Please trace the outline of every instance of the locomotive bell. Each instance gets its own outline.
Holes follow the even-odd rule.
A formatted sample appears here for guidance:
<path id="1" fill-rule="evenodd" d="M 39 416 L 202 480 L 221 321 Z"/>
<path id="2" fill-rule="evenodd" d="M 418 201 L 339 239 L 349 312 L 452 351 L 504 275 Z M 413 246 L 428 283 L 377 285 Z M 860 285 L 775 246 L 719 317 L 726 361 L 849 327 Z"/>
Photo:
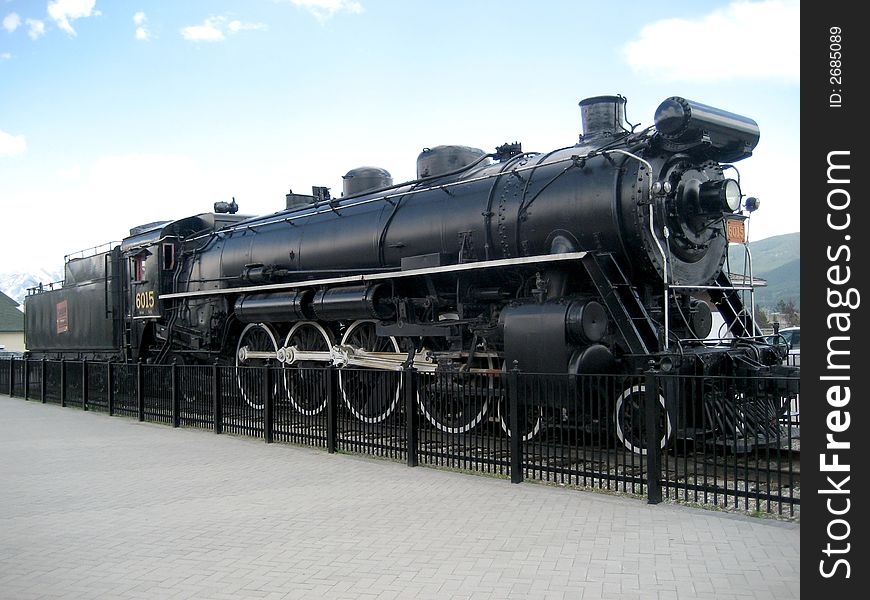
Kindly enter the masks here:
<path id="1" fill-rule="evenodd" d="M 608 96 L 588 97 L 579 103 L 581 110 L 581 120 L 583 132 L 580 139 L 596 136 L 608 135 L 627 130 L 624 124 L 624 118 L 625 98 L 621 96 Z"/>

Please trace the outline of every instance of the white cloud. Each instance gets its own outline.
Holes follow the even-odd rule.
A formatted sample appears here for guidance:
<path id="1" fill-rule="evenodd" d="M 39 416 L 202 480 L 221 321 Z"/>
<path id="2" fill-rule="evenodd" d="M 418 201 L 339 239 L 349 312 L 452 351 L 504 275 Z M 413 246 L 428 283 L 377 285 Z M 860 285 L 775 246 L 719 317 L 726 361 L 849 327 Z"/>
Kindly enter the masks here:
<path id="1" fill-rule="evenodd" d="M 322 21 L 330 18 L 340 12 L 347 12 L 353 14 L 358 14 L 363 12 L 363 7 L 361 3 L 355 0 L 290 0 L 294 5 L 307 11 Z"/>
<path id="2" fill-rule="evenodd" d="M 98 16 L 102 13 L 94 8 L 96 0 L 53 0 L 48 3 L 47 10 L 50 17 L 54 20 L 58 27 L 66 32 L 71 36 L 77 35 L 70 22 L 80 18 L 94 16 Z"/>
<path id="3" fill-rule="evenodd" d="M 44 35 L 45 33 L 45 25 L 43 21 L 28 18 L 26 21 L 28 28 L 28 35 L 31 39 L 35 40 Z"/>
<path id="4" fill-rule="evenodd" d="M 12 54 L 8 52 L 3 52 L 5 53 L 0 54 L 0 60 L 9 60 L 12 58 Z"/>
<path id="5" fill-rule="evenodd" d="M 71 167 L 63 169 L 58 170 L 56 174 L 59 178 L 69 180 L 73 180 L 78 179 L 81 175 L 81 169 L 80 165 L 76 164 Z"/>
<path id="6" fill-rule="evenodd" d="M 151 39 L 150 31 L 147 27 L 147 17 L 144 12 L 140 11 L 134 14 L 133 19 L 135 25 L 137 25 L 134 36 L 136 40 L 147 41 Z"/>
<path id="7" fill-rule="evenodd" d="M 261 23 L 244 23 L 238 20 L 234 20 L 228 23 L 228 30 L 234 33 L 239 31 L 246 30 L 264 30 L 267 28 L 265 24 Z"/>
<path id="8" fill-rule="evenodd" d="M 259 23 L 247 23 L 237 20 L 228 21 L 226 17 L 222 16 L 211 16 L 205 20 L 202 25 L 191 26 L 183 28 L 181 31 L 184 38 L 190 41 L 198 41 L 217 42 L 226 40 L 226 33 L 234 34 L 241 31 L 254 30 L 264 30 L 267 28 L 265 24 Z"/>
<path id="9" fill-rule="evenodd" d="M 162 219 L 177 218 L 210 210 L 216 200 L 227 200 L 238 187 L 227 181 L 237 173 L 222 171 L 184 155 L 137 153 L 102 157 L 87 165 L 83 165 L 79 179 L 66 181 L 71 197 L 81 198 L 84 204 L 96 213 L 111 215 L 111 219 L 116 222 L 116 235 L 133 226 Z M 125 201 L 123 206 L 118 206 L 118 190 L 124 190 Z"/>
<path id="10" fill-rule="evenodd" d="M 0 196 L 8 210 L 3 222 L 29 222 L 42 212 L 51 211 L 65 214 L 63 219 L 48 219 L 44 224 L 45 243 L 33 249 L 33 256 L 20 256 L 20 266 L 54 264 L 67 253 L 126 236 L 131 227 L 153 221 L 184 217 L 210 210 L 216 200 L 229 200 L 227 189 L 240 189 L 228 187 L 226 177 L 234 174 L 231 169 L 215 170 L 184 156 L 151 154 L 127 154 L 102 157 L 93 161 L 82 162 L 78 168 L 73 162 L 46 165 L 45 176 L 34 180 L 23 177 L 0 177 Z M 29 247 L 27 228 L 3 227 L 0 236 L 0 268 L 5 261 L 3 257 L 16 256 L 16 248 Z M 100 227 L 94 227 L 94 214 L 100 215 Z M 68 206 L 79 206 L 83 210 L 63 211 Z M 118 201 L 122 190 L 125 200 Z"/>
<path id="11" fill-rule="evenodd" d="M 120 222 L 119 228 L 127 228 L 146 222 L 173 217 L 185 213 L 194 214 L 195 209 L 207 210 L 212 206 L 207 201 L 215 191 L 211 183 L 207 183 L 206 171 L 193 159 L 179 155 L 145 154 L 133 154 L 104 156 L 86 166 L 76 179 L 68 179 L 73 196 L 77 189 L 81 198 L 87 198 L 87 204 L 96 211 L 109 210 L 115 219 Z M 117 190 L 125 190 L 126 199 L 123 207 L 117 207 Z M 154 198 L 161 198 L 161 202 L 155 202 Z"/>
<path id="12" fill-rule="evenodd" d="M 26 152 L 27 148 L 25 136 L 21 134 L 17 135 L 13 135 L 0 130 L 0 157 L 14 156 L 22 154 Z"/>
<path id="13" fill-rule="evenodd" d="M 624 57 L 634 71 L 653 77 L 671 81 L 721 81 L 741 79 L 771 79 L 789 82 L 799 82 L 800 46 L 800 0 L 765 0 L 758 2 L 739 0 L 697 19 L 668 19 L 657 21 L 643 27 L 638 37 L 623 48 Z M 663 49 L 673 49 L 677 47 L 687 49 L 683 51 L 672 50 L 670 60 L 662 60 Z"/>
<path id="14" fill-rule="evenodd" d="M 160 220 L 175 219 L 210 211 L 214 202 L 235 197 L 245 215 L 268 214 L 283 208 L 287 182 L 282 159 L 246 165 L 234 160 L 227 163 L 202 160 L 180 154 L 132 153 L 102 157 L 78 163 L 81 169 L 75 169 L 76 161 L 45 164 L 45 177 L 0 177 L 0 198 L 3 202 L 5 223 L 29 222 L 45 211 L 64 215 L 64 219 L 47 219 L 41 226 L 42 243 L 35 247 L 26 237 L 33 234 L 25 227 L 4 227 L 0 236 L 0 268 L 4 257 L 17 256 L 20 268 L 53 265 L 69 252 L 126 236 L 132 226 Z M 313 175 L 309 181 L 308 170 L 304 170 L 306 183 L 327 181 L 325 177 Z M 26 246 L 33 249 L 25 256 L 15 254 L 16 250 Z M 324 168 L 322 162 L 310 161 L 313 169 Z M 94 226 L 94 214 L 100 215 L 99 227 Z M 82 210 L 64 210 L 75 205 Z M 330 168 L 325 170 L 331 176 L 336 175 Z M 119 191 L 123 191 L 123 201 L 119 201 Z"/>
<path id="15" fill-rule="evenodd" d="M 222 30 L 224 17 L 208 17 L 202 25 L 198 25 L 185 27 L 181 30 L 182 35 L 186 40 L 193 41 L 216 42 L 225 40 L 225 36 Z"/>
<path id="16" fill-rule="evenodd" d="M 11 33 L 15 31 L 21 24 L 21 19 L 17 13 L 13 12 L 7 15 L 2 21 L 2 25 L 4 29 Z"/>

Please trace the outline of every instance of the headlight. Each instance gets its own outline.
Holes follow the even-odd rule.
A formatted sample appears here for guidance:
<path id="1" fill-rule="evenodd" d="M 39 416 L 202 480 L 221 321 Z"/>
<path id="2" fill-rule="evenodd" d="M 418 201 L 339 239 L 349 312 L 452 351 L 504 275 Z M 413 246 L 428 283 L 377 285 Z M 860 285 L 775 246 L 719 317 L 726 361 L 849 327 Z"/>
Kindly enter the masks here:
<path id="1" fill-rule="evenodd" d="M 729 211 L 733 212 L 739 209 L 741 198 L 741 191 L 737 181 L 728 178 L 724 183 L 722 190 L 722 196 L 725 205 Z"/>
<path id="2" fill-rule="evenodd" d="M 716 214 L 724 211 L 732 213 L 739 209 L 742 195 L 739 185 L 734 179 L 724 179 L 726 180 L 708 181 L 701 184 L 699 195 L 699 202 L 701 210 L 708 214 Z"/>

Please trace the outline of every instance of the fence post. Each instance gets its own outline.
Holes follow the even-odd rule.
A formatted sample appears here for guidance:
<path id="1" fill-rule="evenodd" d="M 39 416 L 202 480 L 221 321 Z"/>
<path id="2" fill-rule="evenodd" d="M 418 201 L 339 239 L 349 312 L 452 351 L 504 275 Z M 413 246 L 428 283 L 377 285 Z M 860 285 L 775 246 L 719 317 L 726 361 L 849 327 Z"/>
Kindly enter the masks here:
<path id="1" fill-rule="evenodd" d="M 136 388 L 137 400 L 137 408 L 138 420 L 142 423 L 145 419 L 144 394 L 144 371 L 142 363 L 140 362 L 136 364 L 137 370 L 137 384 Z"/>
<path id="2" fill-rule="evenodd" d="M 337 444 L 337 421 L 338 405 L 337 390 L 338 392 L 337 377 L 338 371 L 332 364 L 325 370 L 327 389 L 327 449 L 328 453 L 335 453 Z"/>
<path id="3" fill-rule="evenodd" d="M 14 392 L 14 360 L 11 356 L 8 360 L 9 360 L 9 378 L 8 382 L 9 384 L 8 395 L 13 398 Z"/>
<path id="4" fill-rule="evenodd" d="M 515 484 L 522 482 L 524 478 L 522 467 L 523 462 L 522 457 L 522 434 L 520 430 L 520 418 L 519 414 L 521 409 L 520 394 L 520 371 L 518 367 L 518 362 L 515 360 L 509 376 L 509 416 L 510 438 L 510 460 L 511 482 Z"/>
<path id="5" fill-rule="evenodd" d="M 647 492 L 649 504 L 659 504 L 662 500 L 661 475 L 662 454 L 661 441 L 661 434 L 659 426 L 659 414 L 665 408 L 660 406 L 659 398 L 657 373 L 652 365 L 645 375 L 645 397 L 644 408 L 647 437 L 645 443 L 647 450 L 646 456 L 647 460 Z"/>
<path id="6" fill-rule="evenodd" d="M 274 400 L 272 392 L 271 379 L 271 369 L 267 365 L 264 369 L 264 414 L 264 441 L 267 443 L 273 443 L 274 417 Z"/>
<path id="7" fill-rule="evenodd" d="M 107 408 L 109 416 L 114 416 L 114 379 L 111 359 L 107 364 Z"/>
<path id="8" fill-rule="evenodd" d="M 170 391 L 171 397 L 171 421 L 174 428 L 180 427 L 180 405 L 178 389 L 178 366 L 174 360 L 170 368 L 170 380 L 171 387 Z"/>
<path id="9" fill-rule="evenodd" d="M 67 391 L 67 383 L 66 360 L 61 358 L 60 390 L 60 403 L 61 407 L 66 407 Z"/>
<path id="10" fill-rule="evenodd" d="M 403 369 L 402 376 L 404 380 L 406 419 L 407 463 L 409 467 L 416 467 L 418 464 L 418 409 L 417 404 L 418 370 L 414 367 L 410 365 Z"/>
<path id="11" fill-rule="evenodd" d="M 46 359 L 43 357 L 41 361 L 41 372 L 40 395 L 41 403 L 45 404 L 47 400 L 46 398 L 47 388 L 47 383 L 46 376 L 47 372 L 46 363 Z"/>
<path id="12" fill-rule="evenodd" d="M 215 434 L 222 434 L 222 415 L 221 392 L 220 372 L 217 363 L 212 364 L 212 382 L 213 404 L 213 429 Z"/>
<path id="13" fill-rule="evenodd" d="M 88 395 L 88 377 L 87 368 L 88 364 L 86 359 L 81 360 L 81 383 L 82 389 L 81 396 L 82 410 L 87 411 Z"/>
<path id="14" fill-rule="evenodd" d="M 29 359 L 25 356 L 23 360 L 23 377 L 24 385 L 23 396 L 25 400 L 29 400 L 29 385 L 30 381 L 29 372 Z"/>

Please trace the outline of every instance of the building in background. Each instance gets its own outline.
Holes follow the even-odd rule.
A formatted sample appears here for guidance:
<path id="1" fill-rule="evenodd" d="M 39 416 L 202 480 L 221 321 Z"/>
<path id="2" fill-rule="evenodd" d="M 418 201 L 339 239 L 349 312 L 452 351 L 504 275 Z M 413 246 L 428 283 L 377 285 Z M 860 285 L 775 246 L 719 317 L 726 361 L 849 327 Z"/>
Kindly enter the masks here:
<path id="1" fill-rule="evenodd" d="M 17 302 L 0 291 L 0 352 L 23 352 L 25 348 L 24 341 L 24 315 L 17 307 L 19 306 Z"/>

